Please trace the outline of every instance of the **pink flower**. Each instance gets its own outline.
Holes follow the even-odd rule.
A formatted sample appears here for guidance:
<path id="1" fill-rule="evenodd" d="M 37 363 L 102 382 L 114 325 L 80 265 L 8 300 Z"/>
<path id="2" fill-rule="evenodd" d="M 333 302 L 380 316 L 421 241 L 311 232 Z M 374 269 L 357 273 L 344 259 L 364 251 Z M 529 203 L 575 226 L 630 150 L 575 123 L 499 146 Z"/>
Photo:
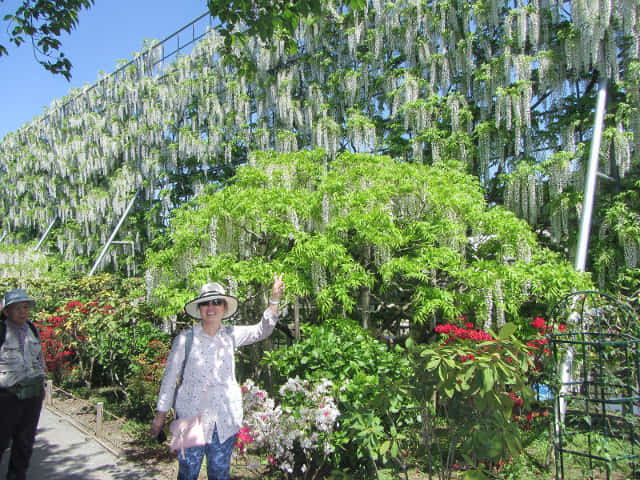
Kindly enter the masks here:
<path id="1" fill-rule="evenodd" d="M 241 452 L 239 453 L 244 453 L 246 446 L 254 441 L 253 437 L 250 433 L 249 427 L 244 427 L 240 429 L 237 435 L 235 444 Z"/>
<path id="2" fill-rule="evenodd" d="M 253 442 L 253 438 L 250 432 L 250 431 L 249 427 L 244 427 L 239 430 L 239 431 L 237 436 L 242 442 L 247 444 Z"/>

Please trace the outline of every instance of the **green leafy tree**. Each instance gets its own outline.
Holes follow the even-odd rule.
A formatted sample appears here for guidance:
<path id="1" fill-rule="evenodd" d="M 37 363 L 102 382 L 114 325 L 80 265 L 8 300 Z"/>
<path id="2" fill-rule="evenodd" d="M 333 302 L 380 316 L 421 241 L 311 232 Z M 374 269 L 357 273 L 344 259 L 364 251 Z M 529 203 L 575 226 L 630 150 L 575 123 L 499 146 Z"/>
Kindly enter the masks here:
<path id="1" fill-rule="evenodd" d="M 294 45 L 293 38 L 300 21 L 310 14 L 320 14 L 322 2 L 318 0 L 305 0 L 293 2 L 286 0 L 271 1 L 267 0 L 234 1 L 224 0 L 210 0 L 206 2 L 212 15 L 219 18 L 222 24 L 218 29 L 223 35 L 228 46 L 232 43 L 233 39 L 241 37 L 245 39 L 255 36 L 266 42 L 271 41 L 277 32 L 286 34 Z M 242 30 L 243 25 L 247 28 Z"/>
<path id="2" fill-rule="evenodd" d="M 551 304 L 570 291 L 589 284 L 586 276 L 577 273 L 557 255 L 538 245 L 528 225 L 501 207 L 488 208 L 479 183 L 455 162 L 433 166 L 397 162 L 387 157 L 345 153 L 330 162 L 322 151 L 278 155 L 267 153 L 254 155 L 226 187 L 203 194 L 175 212 L 161 250 L 148 252 L 148 286 L 162 315 L 176 315 L 201 284 L 215 279 L 228 283 L 233 293 L 247 300 L 245 313 L 252 319 L 267 304 L 265 288 L 271 271 L 285 271 L 289 301 L 303 305 L 307 322 L 346 314 L 358 319 L 364 327 L 397 335 L 405 322 L 413 328 L 423 325 L 429 333 L 441 319 L 452 319 L 471 311 L 488 327 L 521 317 L 523 306 Z"/>
<path id="3" fill-rule="evenodd" d="M 61 50 L 62 44 L 60 40 L 61 33 L 70 33 L 77 25 L 79 12 L 84 9 L 88 9 L 94 4 L 94 0 L 67 0 L 45 1 L 23 0 L 15 12 L 4 15 L 3 20 L 8 23 L 9 42 L 19 46 L 30 40 L 38 62 L 47 70 L 54 74 L 60 74 L 70 81 L 72 64 Z M 8 54 L 6 46 L 0 44 L 0 57 Z"/>

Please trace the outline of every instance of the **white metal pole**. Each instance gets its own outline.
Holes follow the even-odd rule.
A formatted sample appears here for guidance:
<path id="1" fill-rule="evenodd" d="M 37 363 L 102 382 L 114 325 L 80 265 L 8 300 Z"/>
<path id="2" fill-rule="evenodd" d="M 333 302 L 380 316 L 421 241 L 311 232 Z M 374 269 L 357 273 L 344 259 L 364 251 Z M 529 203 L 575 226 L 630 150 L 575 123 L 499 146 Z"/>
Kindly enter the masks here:
<path id="1" fill-rule="evenodd" d="M 599 88 L 596 113 L 594 124 L 594 131 L 592 140 L 588 170 L 585 185 L 582 214 L 575 265 L 577 271 L 585 271 L 592 216 L 599 162 L 600 150 L 604 119 L 606 103 L 607 89 L 607 79 L 601 79 L 599 83 Z"/>
<path id="2" fill-rule="evenodd" d="M 134 204 L 136 199 L 136 194 L 131 199 L 125 211 L 111 235 L 100 253 L 98 258 L 92 268 L 88 275 L 88 276 L 92 276 L 98 266 L 101 262 L 109 247 L 127 216 Z"/>
<path id="3" fill-rule="evenodd" d="M 607 91 L 607 79 L 601 78 L 599 82 L 599 88 L 590 156 L 585 184 L 582 214 L 575 265 L 576 271 L 584 272 L 586 268 L 586 261 L 593 209 L 598 172 L 601 143 L 605 112 Z M 560 425 L 564 424 L 566 412 L 566 397 L 569 392 L 569 385 L 572 380 L 572 366 L 574 354 L 574 349 L 571 345 L 563 354 L 558 369 L 561 380 L 560 395 L 558 400 L 559 412 L 556 412 L 556 434 L 558 434 Z"/>
<path id="4" fill-rule="evenodd" d="M 49 233 L 57 219 L 57 216 L 54 216 L 53 220 L 52 220 L 44 233 L 41 237 L 38 243 L 34 249 L 34 251 L 38 251 L 40 248 L 42 244 L 47 237 Z"/>

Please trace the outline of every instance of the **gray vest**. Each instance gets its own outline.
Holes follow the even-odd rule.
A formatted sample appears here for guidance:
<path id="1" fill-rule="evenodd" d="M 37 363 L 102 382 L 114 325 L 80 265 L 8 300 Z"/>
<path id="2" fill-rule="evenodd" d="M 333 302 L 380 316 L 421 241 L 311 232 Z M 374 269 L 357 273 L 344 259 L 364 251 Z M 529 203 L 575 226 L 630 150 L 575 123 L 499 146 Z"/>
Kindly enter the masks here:
<path id="1" fill-rule="evenodd" d="M 25 339 L 24 354 L 22 353 L 19 340 L 13 329 L 7 326 L 6 337 L 1 349 L 0 350 L 0 388 L 8 388 L 13 386 L 20 382 L 32 380 L 36 378 L 44 378 L 45 372 L 40 357 L 42 354 L 42 348 L 39 339 L 35 337 L 31 329 L 27 327 L 28 332 Z"/>

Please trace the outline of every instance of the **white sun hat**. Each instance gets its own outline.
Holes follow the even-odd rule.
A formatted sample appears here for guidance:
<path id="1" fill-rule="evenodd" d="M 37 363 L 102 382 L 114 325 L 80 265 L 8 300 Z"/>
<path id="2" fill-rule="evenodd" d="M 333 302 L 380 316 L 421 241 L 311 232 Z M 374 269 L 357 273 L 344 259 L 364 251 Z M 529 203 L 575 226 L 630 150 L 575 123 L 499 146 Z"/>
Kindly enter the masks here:
<path id="1" fill-rule="evenodd" d="M 197 297 L 186 304 L 184 308 L 185 312 L 191 317 L 197 319 L 202 319 L 198 304 L 204 302 L 218 298 L 224 300 L 227 305 L 227 309 L 222 319 L 230 317 L 236 313 L 238 306 L 238 302 L 237 298 L 226 294 L 225 289 L 218 283 L 207 283 L 201 287 L 198 297 Z"/>

